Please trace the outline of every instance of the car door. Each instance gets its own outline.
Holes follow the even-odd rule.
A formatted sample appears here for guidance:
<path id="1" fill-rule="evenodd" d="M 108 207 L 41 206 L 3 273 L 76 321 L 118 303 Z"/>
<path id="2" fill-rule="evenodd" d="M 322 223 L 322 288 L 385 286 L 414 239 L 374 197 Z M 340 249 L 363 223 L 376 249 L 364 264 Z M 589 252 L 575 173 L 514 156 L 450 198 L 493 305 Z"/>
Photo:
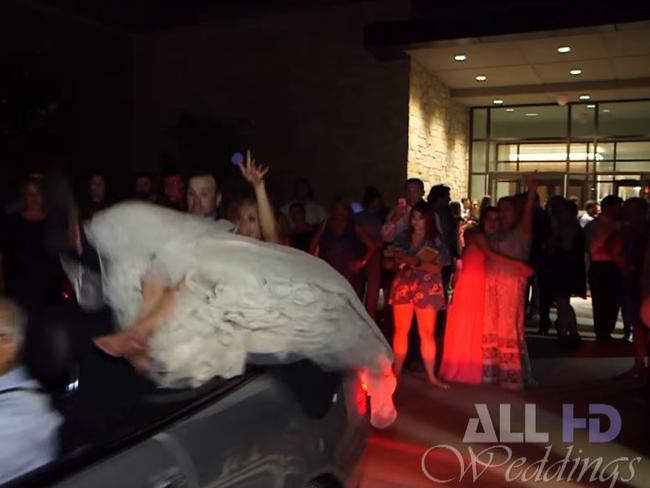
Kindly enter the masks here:
<path id="1" fill-rule="evenodd" d="M 112 488 L 116 487 L 125 488 L 198 488 L 195 477 L 182 452 L 177 449 L 166 434 L 162 433 L 147 439 L 135 445 L 106 458 L 80 471 L 61 482 L 54 485 L 58 488 Z"/>

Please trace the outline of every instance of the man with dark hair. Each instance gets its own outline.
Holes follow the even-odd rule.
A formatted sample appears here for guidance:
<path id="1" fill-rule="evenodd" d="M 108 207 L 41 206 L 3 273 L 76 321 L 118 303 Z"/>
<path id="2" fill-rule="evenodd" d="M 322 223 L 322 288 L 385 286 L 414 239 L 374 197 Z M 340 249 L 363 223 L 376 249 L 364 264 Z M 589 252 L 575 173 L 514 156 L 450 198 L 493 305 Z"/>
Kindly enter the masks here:
<path id="1" fill-rule="evenodd" d="M 154 190 L 154 185 L 153 178 L 151 174 L 147 172 L 140 172 L 136 174 L 135 181 L 134 195 L 136 199 L 156 203 L 157 199 Z"/>
<path id="2" fill-rule="evenodd" d="M 168 169 L 165 173 L 163 179 L 163 188 L 162 205 L 174 209 L 184 211 L 185 209 L 185 201 L 186 197 L 185 192 L 185 182 L 180 172 L 173 169 Z"/>
<path id="3" fill-rule="evenodd" d="M 405 183 L 405 189 L 404 198 L 400 198 L 398 203 L 388 215 L 386 222 L 381 230 L 381 235 L 385 242 L 390 243 L 394 241 L 397 235 L 409 228 L 409 217 L 411 209 L 419 202 L 423 200 L 425 191 L 423 181 L 417 178 L 408 178 Z"/>
<path id="4" fill-rule="evenodd" d="M 187 194 L 187 212 L 197 215 L 212 219 L 218 218 L 218 211 L 222 199 L 222 195 L 216 180 L 213 174 L 207 171 L 199 171 L 192 174 L 189 179 Z"/>
<path id="5" fill-rule="evenodd" d="M 621 243 L 619 229 L 623 201 L 619 196 L 609 195 L 602 200 L 601 204 L 602 214 L 586 226 L 586 232 L 589 236 L 587 245 L 589 250 L 590 264 L 588 275 L 592 298 L 592 304 L 594 323 L 594 330 L 598 341 L 606 343 L 612 340 L 611 335 L 614 329 L 622 303 L 622 292 L 623 288 L 622 273 L 623 264 L 621 253 Z"/>

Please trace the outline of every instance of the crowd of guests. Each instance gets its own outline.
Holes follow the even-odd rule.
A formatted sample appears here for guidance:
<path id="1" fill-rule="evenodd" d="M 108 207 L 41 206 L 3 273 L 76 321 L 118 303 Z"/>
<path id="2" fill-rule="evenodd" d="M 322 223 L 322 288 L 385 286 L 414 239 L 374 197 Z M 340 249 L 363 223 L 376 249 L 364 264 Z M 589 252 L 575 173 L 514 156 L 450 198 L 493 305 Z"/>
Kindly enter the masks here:
<path id="1" fill-rule="evenodd" d="M 291 199 L 275 211 L 267 193 L 265 177 L 269 169 L 259 166 L 248 156 L 239 168 L 251 190 L 247 196 L 225 191 L 209 171 L 195 172 L 186 177 L 175 171 L 164 175 L 159 194 L 151 174 L 139 173 L 133 181 L 133 198 L 208 218 L 230 220 L 235 232 L 248 237 L 295 248 L 322 258 L 348 280 L 371 316 L 392 341 L 395 358 L 394 370 L 399 379 L 410 352 L 419 349 L 427 379 L 436 387 L 449 389 L 449 382 L 490 383 L 515 391 L 534 385 L 524 332 L 526 316 L 538 315 L 540 334 L 551 334 L 551 309 L 557 309 L 555 328 L 559 339 L 577 343 L 581 338 L 571 297 L 592 295 L 595 339 L 602 344 L 610 344 L 620 310 L 623 314 L 624 338 L 635 342 L 635 363 L 626 376 L 645 380 L 648 333 L 642 319 L 641 304 L 648 291 L 648 201 L 640 197 L 623 202 L 618 196 L 608 196 L 600 202 L 587 202 L 581 213 L 575 200 L 555 195 L 540 206 L 536 178 L 529 178 L 527 193 L 501 198 L 494 206 L 489 196 L 480 201 L 451 201 L 451 189 L 437 184 L 427 192 L 421 179 L 406 179 L 403 194 L 394 205 L 387 206 L 378 188 L 367 187 L 359 205 L 338 197 L 327 209 L 317 202 L 307 179 L 297 179 Z M 73 295 L 48 240 L 48 217 L 44 175 L 35 172 L 24 180 L 20 200 L 7 203 L 2 220 L 2 292 L 14 301 L 1 302 L 0 344 L 20 342 L 20 309 L 32 315 Z M 91 175 L 79 206 L 79 222 L 89 221 L 96 213 L 113 204 L 104 174 Z M 14 350 L 1 358 L 0 384 L 13 390 L 15 381 L 28 381 Z M 35 393 L 25 390 L 25 402 L 33 402 Z M 81 250 L 83 235 L 72 236 Z M 410 332 L 414 321 L 418 325 L 415 339 Z"/>

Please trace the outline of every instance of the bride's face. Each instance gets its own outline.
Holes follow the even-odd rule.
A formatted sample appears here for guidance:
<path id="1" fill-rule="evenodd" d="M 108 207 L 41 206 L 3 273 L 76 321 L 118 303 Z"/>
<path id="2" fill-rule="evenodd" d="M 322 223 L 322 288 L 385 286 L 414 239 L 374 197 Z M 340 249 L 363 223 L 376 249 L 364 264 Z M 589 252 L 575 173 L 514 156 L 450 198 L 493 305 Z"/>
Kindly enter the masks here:
<path id="1" fill-rule="evenodd" d="M 256 205 L 250 202 L 246 202 L 241 205 L 239 213 L 238 230 L 238 234 L 260 240 L 261 238 L 261 233 L 259 223 L 257 207 Z"/>

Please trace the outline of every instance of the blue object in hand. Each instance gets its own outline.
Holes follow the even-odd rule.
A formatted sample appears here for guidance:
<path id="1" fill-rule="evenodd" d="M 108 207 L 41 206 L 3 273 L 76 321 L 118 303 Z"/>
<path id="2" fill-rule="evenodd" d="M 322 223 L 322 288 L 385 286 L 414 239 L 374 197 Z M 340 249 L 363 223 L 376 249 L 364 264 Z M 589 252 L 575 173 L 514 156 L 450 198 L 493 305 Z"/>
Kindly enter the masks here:
<path id="1" fill-rule="evenodd" d="M 242 153 L 238 152 L 237 152 L 232 155 L 231 159 L 231 163 L 236 166 L 238 166 L 242 164 L 244 160 L 244 157 Z"/>

